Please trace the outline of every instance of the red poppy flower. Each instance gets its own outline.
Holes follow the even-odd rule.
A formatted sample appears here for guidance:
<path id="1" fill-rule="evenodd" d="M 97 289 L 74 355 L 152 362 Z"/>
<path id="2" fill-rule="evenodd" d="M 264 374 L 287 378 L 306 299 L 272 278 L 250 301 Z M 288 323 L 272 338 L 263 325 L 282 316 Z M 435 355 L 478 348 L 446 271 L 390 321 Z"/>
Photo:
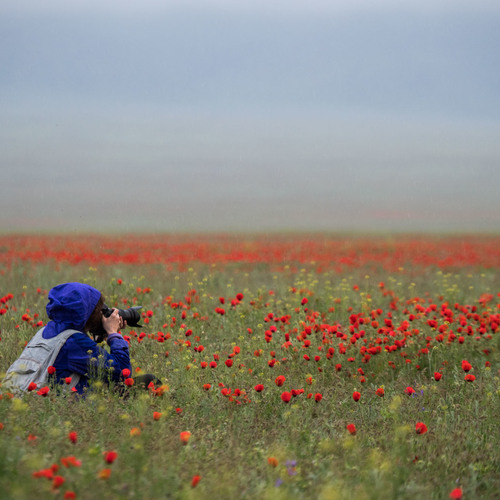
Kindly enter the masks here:
<path id="1" fill-rule="evenodd" d="M 207 383 L 203 385 L 203 389 L 206 391 L 210 390 L 211 386 L 211 384 Z"/>
<path id="2" fill-rule="evenodd" d="M 228 367 L 232 367 L 233 363 L 233 360 L 232 359 L 228 359 L 225 361 L 225 365 Z"/>
<path id="3" fill-rule="evenodd" d="M 462 360 L 462 367 L 463 371 L 467 372 L 471 370 L 472 369 L 472 365 L 466 360 Z"/>
<path id="4" fill-rule="evenodd" d="M 50 388 L 47 386 L 46 386 L 37 391 L 37 393 L 38 395 L 46 397 L 50 391 Z"/>
<path id="5" fill-rule="evenodd" d="M 316 402 L 320 402 L 321 401 L 323 397 L 321 393 L 316 393 L 314 397 L 314 398 Z"/>
<path id="6" fill-rule="evenodd" d="M 155 411 L 154 413 L 153 411 L 153 418 L 156 422 L 157 421 L 162 417 L 162 413 L 160 412 Z"/>
<path id="7" fill-rule="evenodd" d="M 217 367 L 217 363 L 215 361 L 211 361 L 209 365 L 211 369 L 212 368 L 216 368 Z"/>
<path id="8" fill-rule="evenodd" d="M 133 427 L 130 431 L 130 436 L 133 437 L 140 436 L 141 434 L 141 430 L 137 427 Z"/>
<path id="9" fill-rule="evenodd" d="M 346 425 L 346 428 L 351 435 L 356 435 L 357 430 L 356 429 L 355 424 L 351 424 L 353 423 Z"/>
<path id="10" fill-rule="evenodd" d="M 449 497 L 450 498 L 454 500 L 461 500 L 463 496 L 463 493 L 461 488 L 456 488 L 450 492 Z"/>
<path id="11" fill-rule="evenodd" d="M 422 434 L 426 433 L 428 429 L 426 425 L 424 423 L 420 422 L 416 423 L 416 433 L 418 434 Z"/>
<path id="12" fill-rule="evenodd" d="M 33 391 L 37 389 L 37 384 L 35 382 L 31 382 L 28 387 L 27 389 L 29 392 Z"/>
<path id="13" fill-rule="evenodd" d="M 283 386 L 283 385 L 286 380 L 285 376 L 281 375 L 275 379 L 275 384 L 279 387 Z"/>
<path id="14" fill-rule="evenodd" d="M 54 477 L 52 483 L 52 487 L 53 489 L 57 489 L 61 487 L 64 484 L 65 480 L 62 476 L 58 475 Z"/>
<path id="15" fill-rule="evenodd" d="M 40 478 L 44 477 L 48 479 L 53 479 L 53 477 L 54 473 L 53 473 L 52 469 L 48 468 L 47 469 L 43 469 L 33 472 L 32 476 L 35 478 Z"/>
<path id="16" fill-rule="evenodd" d="M 254 388 L 256 392 L 261 392 L 265 389 L 264 388 L 263 384 L 256 384 Z"/>
<path id="17" fill-rule="evenodd" d="M 200 364 L 200 366 L 203 370 L 204 369 L 208 366 L 208 363 L 204 361 L 203 360 Z"/>
<path id="18" fill-rule="evenodd" d="M 97 477 L 100 479 L 105 480 L 109 479 L 110 476 L 112 471 L 111 470 L 110 468 L 104 468 L 98 472 Z"/>
<path id="19" fill-rule="evenodd" d="M 472 382 L 477 378 L 472 374 L 467 374 L 466 376 L 465 374 L 464 380 L 468 382 Z"/>
<path id="20" fill-rule="evenodd" d="M 67 491 L 66 491 L 63 497 L 66 500 L 74 500 L 76 499 L 76 495 L 74 491 L 69 490 Z"/>
<path id="21" fill-rule="evenodd" d="M 49 375 L 53 375 L 56 371 L 55 367 L 53 366 L 49 366 L 47 370 L 47 371 Z"/>
<path id="22" fill-rule="evenodd" d="M 124 378 L 128 378 L 130 376 L 131 372 L 129 369 L 123 369 L 122 372 L 121 372 Z"/>
<path id="23" fill-rule="evenodd" d="M 411 395 L 416 392 L 412 387 L 408 387 L 405 389 L 405 393 L 408 395 Z"/>
<path id="24" fill-rule="evenodd" d="M 439 372 L 434 372 L 434 377 L 435 381 L 437 381 L 441 380 L 442 376 L 443 375 Z"/>
<path id="25" fill-rule="evenodd" d="M 111 464 L 115 461 L 118 456 L 118 453 L 115 451 L 104 452 L 104 459 L 107 463 Z"/>
<path id="26" fill-rule="evenodd" d="M 75 431 L 70 431 L 68 435 L 69 440 L 74 444 L 78 443 L 77 442 L 77 432 Z"/>
<path id="27" fill-rule="evenodd" d="M 277 458 L 273 457 L 268 457 L 268 459 L 267 460 L 269 465 L 275 468 L 276 467 L 278 466 L 278 462 Z"/>
<path id="28" fill-rule="evenodd" d="M 191 433 L 188 431 L 182 431 L 184 432 L 180 432 L 180 441 L 181 441 L 183 445 L 187 445 L 191 437 Z"/>
<path id="29" fill-rule="evenodd" d="M 355 391 L 352 395 L 353 399 L 355 402 L 359 401 L 359 400 L 361 396 L 361 394 L 359 392 Z"/>
<path id="30" fill-rule="evenodd" d="M 62 457 L 60 461 L 63 466 L 67 468 L 71 467 L 71 466 L 75 467 L 79 467 L 83 464 L 82 463 L 79 459 L 78 461 L 74 456 L 70 456 L 66 457 Z"/>
<path id="31" fill-rule="evenodd" d="M 308 303 L 308 300 L 305 296 L 303 299 L 302 297 L 301 304 L 302 305 L 304 305 Z"/>
<path id="32" fill-rule="evenodd" d="M 288 403 L 291 399 L 292 395 L 291 392 L 288 392 L 286 391 L 281 394 L 281 398 L 283 402 Z"/>
<path id="33" fill-rule="evenodd" d="M 129 377 L 130 378 L 126 378 L 124 382 L 126 386 L 131 387 L 133 386 L 135 382 L 134 379 Z"/>
<path id="34" fill-rule="evenodd" d="M 384 397 L 385 393 L 384 388 L 381 387 L 376 390 L 376 394 L 380 397 Z"/>
<path id="35" fill-rule="evenodd" d="M 201 476 L 199 475 L 194 475 L 191 482 L 191 486 L 192 488 L 196 487 L 200 480 L 201 480 Z"/>

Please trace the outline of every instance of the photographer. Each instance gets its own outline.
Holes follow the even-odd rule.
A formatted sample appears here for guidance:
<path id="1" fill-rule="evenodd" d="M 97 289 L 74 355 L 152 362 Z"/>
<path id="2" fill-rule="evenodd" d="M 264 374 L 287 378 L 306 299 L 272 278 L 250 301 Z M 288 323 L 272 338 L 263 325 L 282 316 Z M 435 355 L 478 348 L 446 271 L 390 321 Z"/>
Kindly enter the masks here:
<path id="1" fill-rule="evenodd" d="M 128 344 L 118 332 L 126 323 L 115 308 L 107 318 L 103 313 L 104 299 L 98 290 L 88 285 L 79 283 L 65 283 L 51 289 L 48 296 L 49 300 L 46 310 L 50 321 L 35 336 L 26 347 L 19 359 L 9 368 L 3 386 L 22 391 L 27 390 L 27 383 L 41 382 L 46 375 L 48 362 L 56 371 L 51 375 L 52 379 L 68 388 L 73 388 L 82 395 L 88 387 L 90 377 L 118 383 L 122 381 L 122 370 L 131 368 Z M 110 348 L 110 353 L 88 336 L 90 332 L 94 334 L 94 338 L 100 342 L 105 340 Z"/>

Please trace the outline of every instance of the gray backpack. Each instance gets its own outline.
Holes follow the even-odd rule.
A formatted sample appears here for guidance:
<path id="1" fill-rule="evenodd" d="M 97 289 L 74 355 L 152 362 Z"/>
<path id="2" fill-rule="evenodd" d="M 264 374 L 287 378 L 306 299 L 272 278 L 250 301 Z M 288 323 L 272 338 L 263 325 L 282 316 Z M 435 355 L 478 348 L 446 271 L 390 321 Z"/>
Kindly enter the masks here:
<path id="1" fill-rule="evenodd" d="M 35 335 L 27 345 L 19 357 L 9 368 L 2 383 L 2 389 L 7 389 L 14 393 L 25 392 L 33 381 L 39 389 L 48 383 L 48 367 L 53 364 L 62 347 L 68 338 L 79 331 L 70 329 L 63 331 L 54 337 L 45 340 L 42 335 L 44 328 L 42 328 Z M 74 373 L 70 384 L 65 384 L 65 389 L 70 389 L 76 386 L 80 379 L 80 375 Z"/>

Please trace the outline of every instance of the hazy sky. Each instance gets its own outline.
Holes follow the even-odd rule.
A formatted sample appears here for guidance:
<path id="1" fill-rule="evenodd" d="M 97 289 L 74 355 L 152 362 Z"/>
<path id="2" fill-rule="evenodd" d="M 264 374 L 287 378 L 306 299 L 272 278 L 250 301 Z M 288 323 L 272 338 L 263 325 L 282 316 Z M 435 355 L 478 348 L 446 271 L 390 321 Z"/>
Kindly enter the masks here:
<path id="1" fill-rule="evenodd" d="M 500 227 L 500 3 L 491 1 L 310 1 L 210 0 L 205 1 L 89 0 L 3 0 L 0 6 L 0 230 L 204 230 L 317 230 L 498 231 Z"/>

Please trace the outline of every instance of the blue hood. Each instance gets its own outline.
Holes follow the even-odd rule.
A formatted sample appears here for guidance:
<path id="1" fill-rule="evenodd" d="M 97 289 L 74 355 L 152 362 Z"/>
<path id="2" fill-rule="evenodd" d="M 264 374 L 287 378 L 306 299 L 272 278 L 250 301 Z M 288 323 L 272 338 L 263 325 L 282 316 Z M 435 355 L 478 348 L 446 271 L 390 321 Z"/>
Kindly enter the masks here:
<path id="1" fill-rule="evenodd" d="M 61 332 L 67 329 L 73 329 L 82 331 L 86 323 L 96 306 L 101 296 L 100 292 L 89 285 L 73 282 L 59 285 L 51 289 L 48 296 L 49 302 L 46 307 L 46 311 L 50 321 L 46 326 L 43 333 L 43 338 L 51 338 L 57 335 Z"/>

